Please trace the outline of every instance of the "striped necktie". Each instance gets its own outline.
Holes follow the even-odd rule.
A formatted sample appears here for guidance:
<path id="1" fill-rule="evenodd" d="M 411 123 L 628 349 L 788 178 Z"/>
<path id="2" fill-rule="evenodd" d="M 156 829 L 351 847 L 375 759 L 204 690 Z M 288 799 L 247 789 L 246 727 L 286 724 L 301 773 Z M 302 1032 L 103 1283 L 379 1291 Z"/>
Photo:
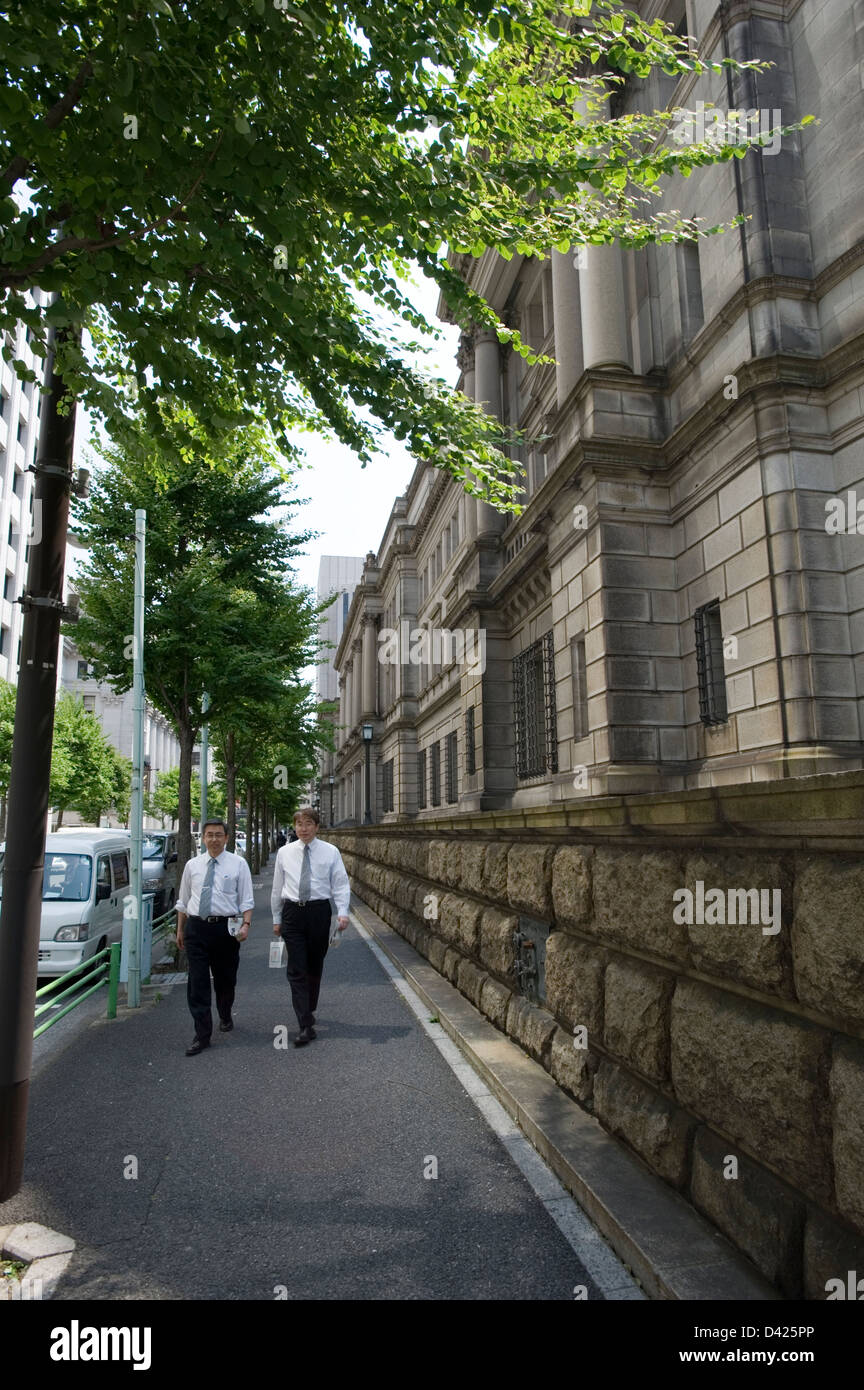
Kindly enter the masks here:
<path id="1" fill-rule="evenodd" d="M 205 918 L 210 915 L 212 891 L 216 863 L 216 859 L 211 854 L 205 875 L 199 903 L 199 918 Z"/>
<path id="2" fill-rule="evenodd" d="M 304 903 L 308 901 L 311 893 L 311 878 L 310 847 L 307 843 L 304 847 L 303 858 L 299 884 L 299 899 L 300 903 Z"/>

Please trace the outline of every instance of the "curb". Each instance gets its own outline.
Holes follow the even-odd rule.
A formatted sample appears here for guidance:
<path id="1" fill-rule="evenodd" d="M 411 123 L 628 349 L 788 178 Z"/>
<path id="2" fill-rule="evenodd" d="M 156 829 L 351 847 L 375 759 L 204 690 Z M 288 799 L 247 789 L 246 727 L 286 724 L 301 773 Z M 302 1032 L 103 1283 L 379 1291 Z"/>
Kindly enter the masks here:
<path id="1" fill-rule="evenodd" d="M 77 1246 L 74 1240 L 37 1223 L 26 1222 L 0 1227 L 0 1256 L 26 1263 L 27 1267 L 18 1279 L 0 1276 L 0 1301 L 44 1301 L 52 1298 Z"/>
<path id="2" fill-rule="evenodd" d="M 650 1299 L 684 1301 L 782 1301 L 781 1296 L 746 1259 L 687 1202 L 602 1128 L 598 1121 L 567 1096 L 545 1069 L 484 1017 L 454 986 L 354 893 L 351 911 L 438 1019 L 443 1028 L 640 1284 Z"/>

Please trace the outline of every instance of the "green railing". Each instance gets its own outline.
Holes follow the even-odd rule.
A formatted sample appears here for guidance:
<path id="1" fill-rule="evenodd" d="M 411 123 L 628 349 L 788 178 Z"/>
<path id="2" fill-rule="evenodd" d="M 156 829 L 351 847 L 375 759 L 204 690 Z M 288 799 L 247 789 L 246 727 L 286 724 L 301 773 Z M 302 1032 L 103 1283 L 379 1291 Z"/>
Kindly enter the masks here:
<path id="1" fill-rule="evenodd" d="M 116 1018 L 121 949 L 121 943 L 114 943 L 96 954 L 83 965 L 74 968 L 36 991 L 35 1019 L 71 995 L 77 996 L 62 1009 L 45 1022 L 34 1028 L 34 1040 L 92 994 L 107 985 L 108 989 L 108 1018 Z"/>
<path id="2" fill-rule="evenodd" d="M 34 1040 L 103 986 L 108 985 L 107 1018 L 116 1019 L 122 943 L 117 942 L 103 949 L 82 965 L 75 967 L 36 991 L 35 1020 L 71 995 L 75 996 L 65 1007 L 34 1029 Z M 173 934 L 176 928 L 176 908 L 172 908 L 153 922 L 152 937 L 153 946 Z"/>

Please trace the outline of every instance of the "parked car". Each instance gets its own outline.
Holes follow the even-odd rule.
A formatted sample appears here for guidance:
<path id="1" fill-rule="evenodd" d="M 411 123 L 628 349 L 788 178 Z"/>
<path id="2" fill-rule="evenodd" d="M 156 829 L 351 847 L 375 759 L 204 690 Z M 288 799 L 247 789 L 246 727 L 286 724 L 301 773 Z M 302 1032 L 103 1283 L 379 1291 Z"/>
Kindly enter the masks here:
<path id="1" fill-rule="evenodd" d="M 42 910 L 37 974 L 56 976 L 78 967 L 111 943 L 121 940 L 125 898 L 129 893 L 131 841 L 127 832 L 69 829 L 47 835 L 43 876 Z M 0 872 L 5 858 L 5 843 L 0 849 Z"/>
<path id="2" fill-rule="evenodd" d="M 176 899 L 178 886 L 177 845 L 177 834 L 173 831 L 157 831 L 144 831 L 142 851 L 142 893 L 154 893 L 153 918 L 157 918 L 173 908 Z"/>

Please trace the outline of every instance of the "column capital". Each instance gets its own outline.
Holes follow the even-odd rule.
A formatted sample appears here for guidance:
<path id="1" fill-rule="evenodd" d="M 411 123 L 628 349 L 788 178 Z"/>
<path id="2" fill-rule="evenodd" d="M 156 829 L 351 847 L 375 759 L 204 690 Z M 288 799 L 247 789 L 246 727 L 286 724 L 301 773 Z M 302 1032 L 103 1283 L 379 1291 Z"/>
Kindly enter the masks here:
<path id="1" fill-rule="evenodd" d="M 460 337 L 456 355 L 456 362 L 460 371 L 464 374 L 474 370 L 475 360 L 475 345 L 474 334 L 463 331 Z"/>

